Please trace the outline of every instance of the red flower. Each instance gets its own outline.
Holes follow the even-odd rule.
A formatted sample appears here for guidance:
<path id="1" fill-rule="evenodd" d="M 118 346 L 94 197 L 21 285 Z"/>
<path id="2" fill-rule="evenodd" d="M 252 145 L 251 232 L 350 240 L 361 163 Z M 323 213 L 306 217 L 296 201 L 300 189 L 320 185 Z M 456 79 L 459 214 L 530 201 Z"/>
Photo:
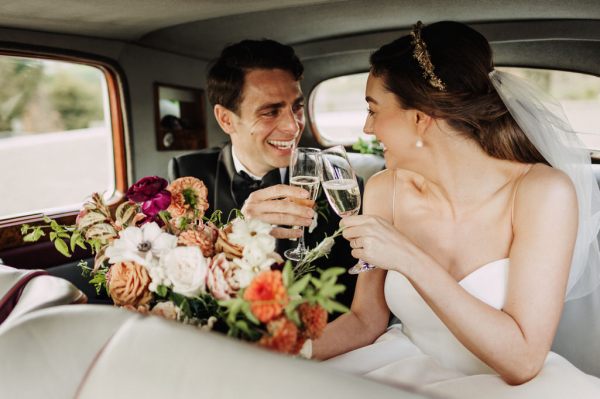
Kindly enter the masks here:
<path id="1" fill-rule="evenodd" d="M 261 322 L 266 323 L 281 315 L 289 300 L 286 289 L 283 283 L 282 274 L 280 271 L 265 271 L 255 277 L 245 291 L 243 298 L 251 303 L 251 311 Z"/>
<path id="2" fill-rule="evenodd" d="M 150 200 L 167 187 L 168 183 L 167 180 L 157 176 L 149 176 L 141 179 L 131 186 L 128 190 L 126 195 L 128 199 L 138 203 L 143 202 Z"/>
<path id="3" fill-rule="evenodd" d="M 297 346 L 298 334 L 298 329 L 294 323 L 284 317 L 271 321 L 267 326 L 267 333 L 259 341 L 259 345 L 282 353 L 293 353 Z"/>
<path id="4" fill-rule="evenodd" d="M 144 214 L 152 218 L 157 215 L 160 211 L 167 209 L 171 203 L 171 193 L 165 189 L 168 184 L 167 180 L 157 176 L 149 176 L 141 179 L 129 188 L 126 195 L 128 199 L 138 203 L 142 203 L 141 209 Z"/>
<path id="5" fill-rule="evenodd" d="M 304 335 L 311 339 L 316 339 L 320 337 L 327 323 L 327 313 L 324 308 L 317 304 L 313 305 L 307 303 L 299 305 L 298 309 L 300 313 L 300 318 L 304 327 Z"/>

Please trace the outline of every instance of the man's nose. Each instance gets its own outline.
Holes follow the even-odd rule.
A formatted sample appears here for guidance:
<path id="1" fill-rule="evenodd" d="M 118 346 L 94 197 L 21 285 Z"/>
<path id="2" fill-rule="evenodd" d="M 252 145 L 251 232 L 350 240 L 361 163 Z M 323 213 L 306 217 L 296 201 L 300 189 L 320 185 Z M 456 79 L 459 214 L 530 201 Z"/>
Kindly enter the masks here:
<path id="1" fill-rule="evenodd" d="M 292 109 L 288 109 L 282 116 L 282 119 L 280 123 L 280 129 L 284 132 L 294 135 L 298 134 L 300 129 L 301 121 L 293 111 Z"/>

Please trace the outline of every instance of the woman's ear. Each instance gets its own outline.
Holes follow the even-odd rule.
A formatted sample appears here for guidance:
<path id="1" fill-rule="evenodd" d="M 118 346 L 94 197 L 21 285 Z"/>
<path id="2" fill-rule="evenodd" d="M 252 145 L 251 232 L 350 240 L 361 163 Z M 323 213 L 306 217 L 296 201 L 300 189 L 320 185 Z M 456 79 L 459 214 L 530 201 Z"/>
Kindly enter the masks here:
<path id="1" fill-rule="evenodd" d="M 221 128 L 225 133 L 230 135 L 234 133 L 235 131 L 233 124 L 233 118 L 235 117 L 234 113 L 230 110 L 219 104 L 216 104 L 213 109 L 215 118 Z"/>
<path id="2" fill-rule="evenodd" d="M 419 135 L 423 135 L 428 128 L 429 128 L 433 121 L 433 118 L 429 115 L 423 112 L 417 110 L 415 113 L 414 119 L 416 128 Z"/>

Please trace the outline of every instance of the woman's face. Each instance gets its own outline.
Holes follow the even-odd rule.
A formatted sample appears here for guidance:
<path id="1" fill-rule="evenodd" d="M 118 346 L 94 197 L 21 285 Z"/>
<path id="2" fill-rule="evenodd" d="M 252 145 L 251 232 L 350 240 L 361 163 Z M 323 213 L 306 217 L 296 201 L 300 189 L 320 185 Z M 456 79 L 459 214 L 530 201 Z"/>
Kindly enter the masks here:
<path id="1" fill-rule="evenodd" d="M 368 104 L 368 115 L 363 130 L 367 134 L 374 135 L 384 146 L 384 155 L 387 167 L 391 168 L 411 163 L 417 150 L 416 145 L 418 137 L 415 120 L 416 114 L 415 110 L 407 110 L 400 107 L 394 94 L 385 89 L 383 79 L 369 74 L 366 89 L 366 100 Z"/>

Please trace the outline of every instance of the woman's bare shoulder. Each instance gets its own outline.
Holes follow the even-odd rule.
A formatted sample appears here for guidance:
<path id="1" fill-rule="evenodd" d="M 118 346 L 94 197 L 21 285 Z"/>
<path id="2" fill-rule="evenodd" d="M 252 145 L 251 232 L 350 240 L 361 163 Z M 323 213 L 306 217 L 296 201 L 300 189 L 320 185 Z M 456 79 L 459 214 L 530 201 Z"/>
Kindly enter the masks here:
<path id="1" fill-rule="evenodd" d="M 559 170 L 544 164 L 534 164 L 524 177 L 519 186 L 516 193 L 514 207 L 516 217 L 519 213 L 525 221 L 535 214 L 543 213 L 550 221 L 559 214 L 564 215 L 567 213 L 573 212 L 576 219 L 577 207 L 577 196 L 574 185 L 567 174 Z"/>
<path id="2" fill-rule="evenodd" d="M 563 200 L 569 198 L 576 201 L 576 195 L 574 186 L 571 180 L 567 174 L 560 170 L 556 169 L 544 164 L 539 163 L 533 165 L 524 177 L 520 185 L 517 196 L 517 200 L 521 199 L 538 199 L 552 202 L 555 200 Z"/>

